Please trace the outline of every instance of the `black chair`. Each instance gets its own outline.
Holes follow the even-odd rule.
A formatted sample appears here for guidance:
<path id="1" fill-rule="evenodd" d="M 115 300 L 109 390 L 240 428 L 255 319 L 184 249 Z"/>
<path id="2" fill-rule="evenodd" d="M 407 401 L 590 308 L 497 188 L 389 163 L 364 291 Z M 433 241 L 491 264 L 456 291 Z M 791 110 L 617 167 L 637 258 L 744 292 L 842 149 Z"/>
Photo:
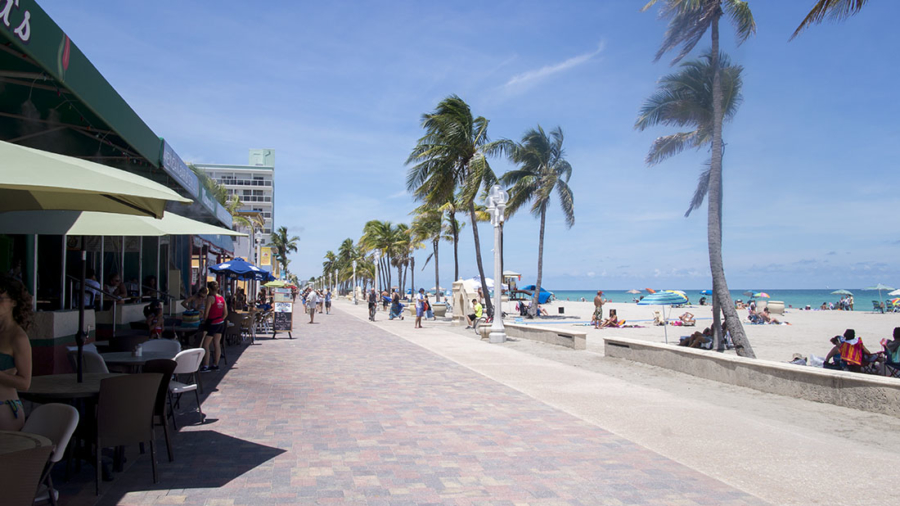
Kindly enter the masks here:
<path id="1" fill-rule="evenodd" d="M 167 402 L 169 386 L 175 370 L 177 366 L 177 361 L 170 359 L 156 359 L 147 361 L 143 367 L 143 373 L 159 373 L 163 375 L 157 394 L 153 417 L 154 425 L 162 425 L 164 432 L 169 462 L 174 462 L 174 457 L 170 435 L 167 422 L 168 414 Z"/>
<path id="2" fill-rule="evenodd" d="M 99 497 L 101 476 L 101 458 L 102 448 L 121 446 L 149 441 L 153 479 L 153 483 L 159 483 L 154 440 L 154 410 L 162 375 L 158 373 L 142 373 L 102 379 L 97 406 L 97 422 L 95 438 L 96 493 Z"/>

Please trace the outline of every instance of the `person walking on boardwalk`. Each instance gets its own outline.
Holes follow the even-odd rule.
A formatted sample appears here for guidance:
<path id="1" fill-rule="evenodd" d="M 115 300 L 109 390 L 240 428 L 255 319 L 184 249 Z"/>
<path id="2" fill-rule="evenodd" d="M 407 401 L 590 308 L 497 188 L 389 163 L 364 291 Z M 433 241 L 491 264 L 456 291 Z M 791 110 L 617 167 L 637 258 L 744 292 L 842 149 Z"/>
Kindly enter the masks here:
<path id="1" fill-rule="evenodd" d="M 330 289 L 327 289 L 325 295 L 325 306 L 326 314 L 330 314 L 332 299 L 332 295 Z"/>
<path id="2" fill-rule="evenodd" d="M 201 330 L 205 332 L 202 342 L 202 347 L 205 351 L 201 372 L 216 371 L 220 369 L 218 365 L 221 355 L 221 339 L 225 329 L 225 320 L 228 315 L 228 310 L 223 296 L 218 293 L 219 285 L 215 280 L 207 283 L 208 294 L 205 306 L 205 312 L 202 319 L 203 323 Z M 212 366 L 209 366 L 210 358 L 210 345 L 212 345 Z"/>
<path id="3" fill-rule="evenodd" d="M 308 294 L 306 300 L 306 305 L 310 318 L 309 324 L 314 324 L 314 317 L 316 313 L 319 299 L 316 291 L 312 290 Z"/>
<path id="4" fill-rule="evenodd" d="M 373 286 L 370 291 L 368 295 L 368 300 L 369 320 L 375 322 L 375 314 L 377 309 L 378 295 Z"/>
<path id="5" fill-rule="evenodd" d="M 415 324 L 414 328 L 423 328 L 421 322 L 423 316 L 425 311 L 425 299 L 424 288 L 420 288 L 417 294 L 415 299 L 416 309 L 416 313 Z"/>

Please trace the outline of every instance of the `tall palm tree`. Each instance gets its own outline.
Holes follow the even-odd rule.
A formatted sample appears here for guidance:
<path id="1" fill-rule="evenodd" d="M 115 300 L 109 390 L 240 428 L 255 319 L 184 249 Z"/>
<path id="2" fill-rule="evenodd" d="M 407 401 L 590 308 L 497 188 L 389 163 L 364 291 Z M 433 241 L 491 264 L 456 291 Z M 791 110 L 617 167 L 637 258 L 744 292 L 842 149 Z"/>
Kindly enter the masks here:
<path id="1" fill-rule="evenodd" d="M 756 32 L 756 25 L 747 2 L 740 0 L 651 0 L 645 5 L 644 11 L 660 2 L 660 17 L 669 21 L 663 42 L 655 58 L 656 62 L 666 53 L 680 47 L 679 53 L 671 63 L 675 64 L 690 53 L 706 32 L 710 32 L 712 45 L 710 63 L 713 74 L 712 92 L 713 102 L 713 122 L 708 184 L 708 250 L 714 294 L 713 303 L 718 305 L 726 317 L 727 326 L 739 355 L 751 358 L 755 357 L 731 298 L 725 277 L 722 256 L 722 234 L 721 225 L 722 203 L 722 128 L 724 117 L 724 104 L 719 61 L 719 20 L 724 14 L 735 28 L 739 45 Z M 714 306 L 713 331 L 720 335 L 719 310 Z"/>
<path id="2" fill-rule="evenodd" d="M 359 242 L 364 251 L 379 251 L 381 258 L 379 264 L 382 286 L 389 289 L 391 285 L 391 277 L 390 268 L 394 251 L 394 244 L 397 240 L 397 228 L 389 221 L 371 220 L 364 225 L 363 234 Z"/>
<path id="3" fill-rule="evenodd" d="M 228 196 L 228 191 L 223 184 L 222 186 L 212 178 L 202 169 L 189 162 L 188 167 L 197 175 L 202 187 L 209 191 L 213 198 L 223 206 L 227 206 Z"/>
<path id="4" fill-rule="evenodd" d="M 287 256 L 291 252 L 297 252 L 299 248 L 297 244 L 300 240 L 299 236 L 288 236 L 288 228 L 283 226 L 277 229 L 271 236 L 271 243 L 267 246 L 275 249 L 276 255 L 276 260 L 282 265 L 282 271 L 285 276 L 288 274 L 288 265 L 290 261 Z"/>
<path id="5" fill-rule="evenodd" d="M 468 104 L 455 94 L 441 101 L 433 113 L 423 115 L 422 125 L 426 132 L 417 142 L 406 162 L 410 167 L 407 174 L 407 189 L 413 193 L 416 199 L 436 207 L 449 203 L 458 190 L 461 207 L 468 211 L 472 226 L 477 264 L 483 292 L 488 293 L 484 272 L 474 201 L 480 189 L 490 187 L 496 180 L 486 157 L 501 154 L 504 148 L 503 141 L 490 142 L 487 134 L 488 120 L 483 117 L 474 117 Z M 487 309 L 492 310 L 491 300 L 487 300 Z"/>
<path id="6" fill-rule="evenodd" d="M 792 35 L 790 39 L 792 40 L 812 24 L 819 24 L 827 18 L 834 20 L 844 20 L 858 13 L 866 4 L 869 0 L 817 0 L 814 6 Z"/>
<path id="7" fill-rule="evenodd" d="M 506 215 L 511 216 L 525 204 L 531 203 L 531 214 L 540 218 L 540 225 L 537 276 L 531 313 L 536 315 L 541 289 L 546 216 L 552 194 L 556 192 L 568 229 L 574 225 L 574 201 L 572 191 L 568 184 L 573 168 L 565 159 L 562 145 L 564 138 L 562 130 L 558 127 L 551 131 L 549 137 L 539 124 L 536 129 L 529 130 L 523 137 L 521 143 L 515 144 L 509 148 L 509 159 L 520 167 L 506 173 L 501 180 L 506 185 L 511 186 L 510 197 L 506 210 Z"/>
<path id="8" fill-rule="evenodd" d="M 686 149 L 709 147 L 712 141 L 713 119 L 712 92 L 713 70 L 711 64 L 712 56 L 708 52 L 699 59 L 681 63 L 679 71 L 661 78 L 658 84 L 658 90 L 644 103 L 634 127 L 641 131 L 660 125 L 687 127 L 694 130 L 659 137 L 654 141 L 645 160 L 648 165 L 653 166 Z M 742 67 L 731 63 L 723 52 L 719 57 L 723 93 L 725 121 L 732 120 L 741 102 Z M 685 214 L 686 217 L 701 205 L 708 191 L 709 169 L 708 164 L 700 177 L 693 197 Z"/>
<path id="9" fill-rule="evenodd" d="M 435 287 L 436 291 L 435 302 L 440 302 L 441 296 L 441 289 L 439 271 L 439 244 L 445 233 L 444 218 L 444 213 L 438 210 L 419 207 L 414 213 L 415 217 L 412 222 L 411 231 L 414 241 L 418 242 L 427 241 L 431 241 L 432 252 L 426 259 L 423 270 L 431 259 L 434 258 L 435 276 Z"/>

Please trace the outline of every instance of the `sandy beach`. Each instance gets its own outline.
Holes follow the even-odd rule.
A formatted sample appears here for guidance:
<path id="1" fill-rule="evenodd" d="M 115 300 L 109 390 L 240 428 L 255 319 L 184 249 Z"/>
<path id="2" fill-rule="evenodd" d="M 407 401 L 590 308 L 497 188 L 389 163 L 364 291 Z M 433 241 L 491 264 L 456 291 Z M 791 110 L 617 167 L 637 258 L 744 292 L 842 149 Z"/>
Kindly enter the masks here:
<path id="1" fill-rule="evenodd" d="M 855 311 L 805 311 L 785 308 L 785 315 L 775 315 L 779 319 L 791 325 L 750 325 L 747 321 L 747 309 L 737 311 L 743 319 L 744 327 L 757 358 L 781 362 L 789 362 L 794 354 L 825 356 L 831 348 L 829 339 L 849 328 L 854 328 L 869 350 L 875 352 L 881 350 L 880 340 L 890 339 L 894 328 L 900 326 L 900 313 L 885 314 Z M 589 322 L 593 309 L 593 302 L 567 301 L 554 301 L 544 306 L 551 315 L 558 315 L 558 308 L 563 308 L 566 317 L 578 316 L 578 319 L 543 319 L 540 324 L 555 326 L 576 326 L 588 332 L 588 350 L 603 353 L 603 341 L 596 338 L 606 336 L 623 337 L 661 343 L 665 341 L 663 327 L 652 325 L 654 312 L 664 310 L 659 306 L 639 306 L 633 303 L 609 303 L 604 305 L 604 317 L 608 316 L 609 309 L 616 309 L 620 320 L 625 319 L 628 324 L 638 324 L 643 328 L 613 328 L 596 330 L 589 326 L 572 322 Z M 668 339 L 670 343 L 677 343 L 680 336 L 689 335 L 696 330 L 701 331 L 712 323 L 712 307 L 692 305 L 681 308 L 666 309 L 669 313 L 669 318 L 673 319 L 689 310 L 697 320 L 697 327 L 668 326 Z M 504 305 L 508 314 L 515 314 L 514 307 Z"/>

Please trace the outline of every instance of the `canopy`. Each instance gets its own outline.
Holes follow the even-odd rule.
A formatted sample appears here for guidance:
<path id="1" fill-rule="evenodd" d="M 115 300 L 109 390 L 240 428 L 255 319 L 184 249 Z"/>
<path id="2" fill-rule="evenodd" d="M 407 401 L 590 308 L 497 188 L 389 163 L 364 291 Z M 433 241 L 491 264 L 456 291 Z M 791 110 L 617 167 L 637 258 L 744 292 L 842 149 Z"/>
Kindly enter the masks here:
<path id="1" fill-rule="evenodd" d="M 832 292 L 829 294 L 836 295 L 848 295 L 852 296 L 853 294 L 849 291 L 844 289 L 840 289 Z"/>
<path id="2" fill-rule="evenodd" d="M 246 234 L 204 223 L 167 212 L 159 220 L 149 217 L 124 214 L 83 211 L 51 211 L 20 211 L 0 213 L 0 233 L 9 234 L 68 235 L 99 236 L 153 236 L 176 235 L 212 235 L 245 236 Z"/>
<path id="3" fill-rule="evenodd" d="M 236 258 L 227 262 L 209 267 L 209 270 L 216 274 L 223 274 L 232 278 L 247 280 L 268 281 L 274 281 L 275 277 L 271 273 L 260 268 L 248 262 L 242 258 Z"/>
<path id="4" fill-rule="evenodd" d="M 161 218 L 167 201 L 188 203 L 192 200 L 182 197 L 172 190 L 141 176 L 77 158 L 61 155 L 0 141 L 0 158 L 3 162 L 3 169 L 0 173 L 0 212 L 24 210 L 78 210 L 143 215 Z"/>
<path id="5" fill-rule="evenodd" d="M 521 279 L 522 274 L 513 271 L 508 270 L 504 271 L 502 275 L 505 281 L 506 278 L 512 278 L 514 277 L 518 279 Z"/>
<path id="6" fill-rule="evenodd" d="M 264 286 L 268 287 L 277 288 L 284 288 L 292 285 L 283 280 L 276 280 L 264 284 Z"/>

